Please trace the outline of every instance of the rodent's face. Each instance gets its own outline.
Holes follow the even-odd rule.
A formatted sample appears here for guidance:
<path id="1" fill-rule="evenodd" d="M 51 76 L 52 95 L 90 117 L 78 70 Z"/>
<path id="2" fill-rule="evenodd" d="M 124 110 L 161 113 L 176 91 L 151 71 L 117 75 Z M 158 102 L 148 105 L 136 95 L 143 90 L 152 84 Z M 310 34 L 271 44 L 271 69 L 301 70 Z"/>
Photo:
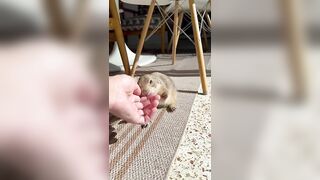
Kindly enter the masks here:
<path id="1" fill-rule="evenodd" d="M 138 85 L 139 85 L 141 89 L 142 95 L 157 94 L 159 94 L 158 93 L 160 89 L 160 84 L 157 79 L 153 78 L 149 75 L 144 75 L 140 77 L 138 81 Z"/>

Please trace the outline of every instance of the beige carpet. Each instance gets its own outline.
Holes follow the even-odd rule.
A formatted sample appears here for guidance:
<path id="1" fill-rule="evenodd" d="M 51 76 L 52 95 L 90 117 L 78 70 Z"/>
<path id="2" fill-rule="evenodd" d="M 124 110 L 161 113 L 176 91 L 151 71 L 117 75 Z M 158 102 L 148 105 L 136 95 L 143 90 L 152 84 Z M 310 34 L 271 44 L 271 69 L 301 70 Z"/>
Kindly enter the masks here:
<path id="1" fill-rule="evenodd" d="M 178 55 L 176 65 L 171 65 L 171 59 L 170 55 L 159 55 L 156 62 L 146 67 L 139 68 L 137 74 L 149 73 L 155 71 L 161 72 L 172 77 L 178 90 L 178 100 L 176 112 L 169 113 L 164 110 L 158 110 L 148 127 L 144 129 L 137 125 L 127 124 L 117 124 L 113 125 L 117 134 L 118 141 L 110 146 L 110 178 L 118 180 L 123 179 L 132 179 L 136 180 L 143 179 L 164 179 L 166 175 L 176 151 L 184 131 L 197 90 L 200 84 L 200 80 L 198 76 L 198 70 L 197 60 L 194 55 Z M 208 64 L 211 55 L 205 54 L 206 64 Z M 207 73 L 209 77 L 211 72 L 208 69 Z M 207 69 L 211 68 L 207 65 Z"/>

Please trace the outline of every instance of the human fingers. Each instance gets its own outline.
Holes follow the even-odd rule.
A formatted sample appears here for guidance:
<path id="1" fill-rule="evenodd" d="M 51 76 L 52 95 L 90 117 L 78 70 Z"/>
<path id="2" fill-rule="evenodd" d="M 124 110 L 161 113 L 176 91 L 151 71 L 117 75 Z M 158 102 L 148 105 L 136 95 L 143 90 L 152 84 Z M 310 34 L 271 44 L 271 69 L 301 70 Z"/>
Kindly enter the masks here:
<path id="1" fill-rule="evenodd" d="M 153 107 L 157 107 L 159 105 L 159 101 L 153 101 L 152 104 Z"/>
<path id="2" fill-rule="evenodd" d="M 140 110 L 141 108 L 142 110 L 144 106 L 143 105 L 141 102 L 137 102 L 135 103 L 136 107 Z"/>
<path id="3" fill-rule="evenodd" d="M 129 122 L 135 124 L 145 124 L 144 112 L 141 110 L 140 110 L 136 112 L 136 115 L 131 118 L 128 118 L 127 122 Z"/>
<path id="4" fill-rule="evenodd" d="M 157 110 L 157 108 L 155 107 L 153 108 L 152 108 L 151 112 L 151 116 L 149 117 L 152 117 Z"/>
<path id="5" fill-rule="evenodd" d="M 152 108 L 150 111 L 150 109 L 146 111 L 149 113 L 144 115 L 145 121 L 145 123 L 148 123 L 152 118 L 157 110 L 157 108 Z"/>
<path id="6" fill-rule="evenodd" d="M 148 100 L 149 99 L 145 96 L 141 96 L 140 99 L 141 102 L 144 102 Z"/>
<path id="7" fill-rule="evenodd" d="M 141 95 L 141 90 L 138 84 L 137 85 L 136 81 L 133 87 L 133 94 L 139 96 Z"/>
<path id="8" fill-rule="evenodd" d="M 129 98 L 130 102 L 137 103 L 135 102 L 140 102 L 141 101 L 139 96 L 135 95 L 130 95 Z"/>
<path id="9" fill-rule="evenodd" d="M 143 114 L 144 116 L 144 111 L 142 109 L 138 109 L 136 105 L 135 104 L 131 104 L 130 106 L 131 107 L 127 109 L 127 114 L 128 112 L 126 119 L 124 119 L 128 122 L 135 124 L 144 124 L 144 119 Z"/>
<path id="10" fill-rule="evenodd" d="M 144 114 L 143 110 L 138 110 L 138 114 L 142 116 L 144 115 Z"/>
<path id="11" fill-rule="evenodd" d="M 149 95 L 148 94 L 147 99 L 149 99 L 151 101 L 159 100 L 162 98 L 158 95 L 153 94 Z"/>
<path id="12" fill-rule="evenodd" d="M 143 122 L 148 123 L 151 119 L 149 115 L 145 115 L 144 118 L 145 121 Z"/>
<path id="13" fill-rule="evenodd" d="M 142 103 L 144 108 L 145 108 L 151 104 L 150 100 L 145 98 L 144 97 L 141 101 L 141 103 Z"/>
<path id="14" fill-rule="evenodd" d="M 152 109 L 146 108 L 144 109 L 143 110 L 143 111 L 145 115 L 149 115 L 149 117 L 152 113 Z"/>
<path id="15" fill-rule="evenodd" d="M 151 107 L 149 108 L 157 107 L 159 105 L 159 101 L 160 97 L 159 95 L 154 95 L 156 96 L 148 96 L 148 105 Z"/>

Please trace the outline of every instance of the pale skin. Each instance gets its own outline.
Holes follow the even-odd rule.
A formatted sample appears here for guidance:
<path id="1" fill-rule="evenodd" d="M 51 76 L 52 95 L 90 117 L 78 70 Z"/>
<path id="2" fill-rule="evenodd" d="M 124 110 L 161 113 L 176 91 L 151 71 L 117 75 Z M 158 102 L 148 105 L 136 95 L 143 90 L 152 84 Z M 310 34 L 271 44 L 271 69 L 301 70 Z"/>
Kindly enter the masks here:
<path id="1" fill-rule="evenodd" d="M 159 103 L 160 97 L 159 95 L 153 95 L 153 94 L 146 96 L 141 96 L 141 90 L 136 81 L 132 77 L 125 75 L 118 75 L 109 78 L 109 101 L 110 113 L 116 116 L 125 120 L 130 123 L 139 124 L 146 124 L 151 120 L 152 116 L 156 111 Z M 126 109 L 126 111 L 123 110 Z"/>
<path id="2" fill-rule="evenodd" d="M 0 45 L 0 151 L 1 155 L 21 166 L 27 168 L 42 179 L 49 179 L 49 174 L 52 179 L 84 180 L 89 179 L 106 180 L 105 170 L 107 167 L 108 158 L 106 155 L 107 133 L 106 116 L 107 118 L 106 105 L 102 100 L 103 95 L 100 85 L 88 67 L 85 54 L 80 50 L 71 46 L 47 40 L 41 40 L 11 44 Z M 65 178 L 51 177 L 58 174 Z"/>
<path id="3" fill-rule="evenodd" d="M 68 180 L 107 179 L 108 153 L 108 115 L 107 110 L 106 94 L 101 87 L 102 83 L 95 78 L 94 71 L 89 69 L 86 56 L 82 50 L 63 44 L 46 40 L 42 40 L 9 45 L 0 45 L 0 155 L 15 159 L 18 164 L 35 170 L 36 174 L 47 177 L 48 169 L 50 175 L 66 175 Z M 117 80 L 115 84 L 118 89 L 110 89 L 110 111 L 125 118 L 129 123 L 142 124 L 149 121 L 160 98 L 156 96 L 140 97 L 139 88 L 126 76 L 110 77 L 111 82 Z M 61 167 L 56 169 L 50 166 Z M 55 170 L 59 173 L 50 172 Z M 28 156 L 23 155 L 26 152 Z"/>

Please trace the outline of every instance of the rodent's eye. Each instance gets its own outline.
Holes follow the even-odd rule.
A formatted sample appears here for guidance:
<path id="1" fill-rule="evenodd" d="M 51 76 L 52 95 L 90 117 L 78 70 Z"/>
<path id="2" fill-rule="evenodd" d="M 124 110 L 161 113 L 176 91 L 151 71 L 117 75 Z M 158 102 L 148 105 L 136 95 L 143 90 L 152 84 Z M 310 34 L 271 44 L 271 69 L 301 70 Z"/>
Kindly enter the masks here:
<path id="1" fill-rule="evenodd" d="M 153 81 L 151 80 L 149 82 L 151 85 Z"/>

